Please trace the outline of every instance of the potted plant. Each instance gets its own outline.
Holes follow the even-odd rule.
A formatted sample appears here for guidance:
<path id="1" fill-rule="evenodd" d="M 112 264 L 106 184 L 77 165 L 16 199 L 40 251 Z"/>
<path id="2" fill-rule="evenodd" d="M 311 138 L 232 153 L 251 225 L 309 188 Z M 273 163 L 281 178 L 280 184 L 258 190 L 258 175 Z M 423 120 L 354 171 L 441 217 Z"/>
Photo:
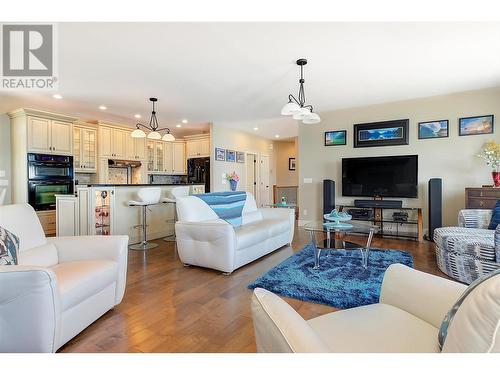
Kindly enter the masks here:
<path id="1" fill-rule="evenodd" d="M 490 141 L 485 144 L 482 151 L 478 156 L 486 161 L 486 164 L 492 168 L 492 175 L 494 187 L 499 188 L 500 186 L 500 144 L 493 141 Z"/>
<path id="2" fill-rule="evenodd" d="M 239 182 L 239 177 L 237 173 L 234 170 L 232 173 L 228 174 L 226 174 L 226 180 L 228 180 L 230 184 L 230 187 L 231 191 L 236 191 L 238 180 Z"/>

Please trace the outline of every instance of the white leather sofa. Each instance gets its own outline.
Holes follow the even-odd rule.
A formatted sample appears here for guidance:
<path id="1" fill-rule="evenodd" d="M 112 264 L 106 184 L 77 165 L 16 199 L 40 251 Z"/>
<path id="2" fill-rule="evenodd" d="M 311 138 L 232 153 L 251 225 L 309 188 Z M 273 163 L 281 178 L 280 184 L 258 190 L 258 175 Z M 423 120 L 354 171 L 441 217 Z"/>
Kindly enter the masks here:
<path id="1" fill-rule="evenodd" d="M 203 201 L 195 196 L 181 197 L 177 199 L 177 210 L 178 220 L 175 226 L 176 231 L 178 252 L 181 260 L 184 264 L 205 267 L 228 273 L 265 255 L 283 246 L 291 243 L 294 235 L 294 210 L 283 208 L 265 208 L 257 209 L 256 203 L 252 194 L 248 193 L 242 213 L 242 226 L 236 228 L 218 217 L 216 213 Z"/>
<path id="2" fill-rule="evenodd" d="M 284 301 L 272 293 L 263 289 L 255 289 L 252 301 L 252 311 L 258 352 L 440 352 L 438 341 L 438 333 L 442 320 L 467 287 L 465 285 L 421 272 L 399 264 L 389 266 L 385 274 L 379 303 L 335 312 L 306 321 Z M 474 289 L 464 300 L 450 324 L 442 352 L 500 352 L 500 274 L 485 281 Z"/>
<path id="3" fill-rule="evenodd" d="M 37 216 L 32 207 L 26 204 L 0 206 L 0 225 L 19 237 L 20 241 L 19 256 L 19 265 L 0 266 L 0 352 L 54 352 L 105 313 L 121 302 L 125 291 L 128 236 L 91 236 L 46 238 Z"/>

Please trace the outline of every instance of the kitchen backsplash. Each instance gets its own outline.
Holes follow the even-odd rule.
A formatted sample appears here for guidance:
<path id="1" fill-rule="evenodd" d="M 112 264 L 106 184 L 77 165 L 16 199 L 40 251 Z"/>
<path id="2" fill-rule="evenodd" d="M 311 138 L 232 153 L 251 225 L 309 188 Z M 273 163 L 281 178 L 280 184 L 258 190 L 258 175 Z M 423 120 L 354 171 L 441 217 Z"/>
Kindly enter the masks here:
<path id="1" fill-rule="evenodd" d="M 150 183 L 155 184 L 170 184 L 183 183 L 187 183 L 187 175 L 151 175 L 149 176 L 150 180 L 149 179 Z"/>

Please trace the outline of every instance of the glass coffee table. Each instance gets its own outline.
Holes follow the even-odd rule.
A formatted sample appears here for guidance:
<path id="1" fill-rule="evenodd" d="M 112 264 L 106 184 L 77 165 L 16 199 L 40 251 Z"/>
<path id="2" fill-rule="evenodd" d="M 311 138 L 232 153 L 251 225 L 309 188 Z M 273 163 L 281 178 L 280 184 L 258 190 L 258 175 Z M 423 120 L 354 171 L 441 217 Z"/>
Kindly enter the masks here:
<path id="1" fill-rule="evenodd" d="M 329 250 L 360 250 L 363 268 L 367 268 L 368 264 L 368 258 L 373 235 L 379 231 L 379 227 L 377 226 L 353 221 L 341 222 L 341 226 L 337 226 L 330 222 L 316 221 L 305 224 L 304 229 L 309 232 L 311 238 L 311 242 L 314 246 L 314 269 L 320 269 L 320 258 L 322 251 Z M 365 246 L 344 240 L 345 235 L 350 233 L 365 234 L 368 236 Z M 323 238 L 318 245 L 317 236 L 322 233 Z"/>

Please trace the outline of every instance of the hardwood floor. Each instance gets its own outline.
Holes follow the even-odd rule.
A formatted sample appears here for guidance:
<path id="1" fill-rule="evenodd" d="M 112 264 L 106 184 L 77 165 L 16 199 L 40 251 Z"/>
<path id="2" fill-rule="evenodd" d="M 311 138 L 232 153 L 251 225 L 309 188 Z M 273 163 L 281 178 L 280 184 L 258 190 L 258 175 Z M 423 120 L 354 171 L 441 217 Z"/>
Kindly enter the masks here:
<path id="1" fill-rule="evenodd" d="M 309 240 L 304 230 L 298 229 L 291 247 L 285 247 L 238 270 L 226 277 L 219 272 L 195 267 L 184 267 L 175 254 L 172 243 L 157 240 L 159 247 L 146 253 L 130 251 L 126 293 L 121 304 L 107 313 L 63 347 L 59 352 L 256 352 L 250 308 L 251 291 L 245 287 L 256 278 L 302 248 Z M 446 277 L 437 268 L 432 244 L 428 242 L 421 243 L 389 239 L 374 238 L 372 247 L 408 250 L 413 254 L 416 269 Z M 306 320 L 336 310 L 330 307 L 285 298 Z M 364 240 L 357 236 L 356 241 Z"/>

